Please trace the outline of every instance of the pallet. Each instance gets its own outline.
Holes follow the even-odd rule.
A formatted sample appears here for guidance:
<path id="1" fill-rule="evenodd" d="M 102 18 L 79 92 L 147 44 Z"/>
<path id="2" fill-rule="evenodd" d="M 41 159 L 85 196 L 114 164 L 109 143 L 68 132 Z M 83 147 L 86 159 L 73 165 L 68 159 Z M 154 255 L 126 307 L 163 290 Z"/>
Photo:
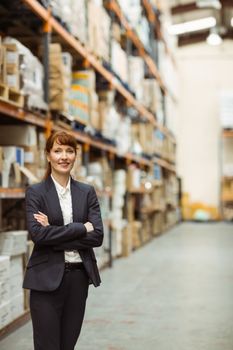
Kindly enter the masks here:
<path id="1" fill-rule="evenodd" d="M 21 92 L 4 84 L 0 84 L 0 100 L 7 102 L 15 106 L 19 107 L 23 107 L 24 105 L 24 97 Z"/>

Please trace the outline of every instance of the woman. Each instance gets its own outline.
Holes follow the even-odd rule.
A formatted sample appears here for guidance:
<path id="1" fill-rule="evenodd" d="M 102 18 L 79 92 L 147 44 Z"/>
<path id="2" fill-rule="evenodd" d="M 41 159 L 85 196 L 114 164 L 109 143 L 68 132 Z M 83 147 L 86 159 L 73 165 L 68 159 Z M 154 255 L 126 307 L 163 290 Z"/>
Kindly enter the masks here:
<path id="1" fill-rule="evenodd" d="M 33 328 L 34 350 L 73 350 L 79 336 L 83 320 L 89 283 L 93 283 L 96 288 L 101 283 L 93 248 L 101 245 L 103 240 L 103 227 L 98 200 L 93 187 L 71 179 L 70 173 L 75 161 L 77 150 L 77 143 L 75 138 L 66 132 L 60 131 L 52 134 L 46 142 L 46 154 L 48 162 L 48 167 L 45 180 L 28 188 L 26 192 L 26 208 L 28 231 L 34 243 L 34 248 L 26 269 L 23 287 L 31 290 L 30 299 L 30 306 Z"/>

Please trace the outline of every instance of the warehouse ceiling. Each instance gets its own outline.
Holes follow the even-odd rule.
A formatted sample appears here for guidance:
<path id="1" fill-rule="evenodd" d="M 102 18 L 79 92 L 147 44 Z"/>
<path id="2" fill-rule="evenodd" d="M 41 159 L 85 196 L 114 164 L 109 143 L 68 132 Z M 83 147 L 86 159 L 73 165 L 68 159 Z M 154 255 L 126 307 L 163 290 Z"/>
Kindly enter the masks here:
<path id="1" fill-rule="evenodd" d="M 199 0 L 195 1 L 187 0 L 169 0 L 169 3 L 172 16 L 172 23 L 177 24 L 205 18 L 212 17 L 216 19 L 216 24 L 211 29 L 207 28 L 195 31 L 178 34 L 178 46 L 180 46 L 197 43 L 201 42 L 206 40 L 210 33 L 216 33 L 223 39 L 233 39 L 233 0 Z"/>

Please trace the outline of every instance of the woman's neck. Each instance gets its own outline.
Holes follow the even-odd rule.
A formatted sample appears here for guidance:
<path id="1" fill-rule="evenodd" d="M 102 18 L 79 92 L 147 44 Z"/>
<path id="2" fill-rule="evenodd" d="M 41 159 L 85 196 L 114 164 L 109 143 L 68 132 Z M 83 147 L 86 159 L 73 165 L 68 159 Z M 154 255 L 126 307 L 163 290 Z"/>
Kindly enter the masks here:
<path id="1" fill-rule="evenodd" d="M 65 188 L 67 185 L 70 177 L 69 173 L 68 175 L 66 174 L 59 174 L 55 172 L 52 172 L 51 174 L 56 181 L 63 187 Z"/>

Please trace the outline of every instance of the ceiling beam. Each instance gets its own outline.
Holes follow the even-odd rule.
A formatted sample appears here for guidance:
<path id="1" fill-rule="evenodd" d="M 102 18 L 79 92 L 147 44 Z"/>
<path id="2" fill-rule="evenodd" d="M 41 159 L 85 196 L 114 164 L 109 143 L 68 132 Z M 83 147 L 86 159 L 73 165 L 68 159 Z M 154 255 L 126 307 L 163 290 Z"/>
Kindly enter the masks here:
<path id="1" fill-rule="evenodd" d="M 171 14 L 173 15 L 177 15 L 182 14 L 188 12 L 199 10 L 208 9 L 213 9 L 213 7 L 198 7 L 195 2 L 196 1 L 185 4 L 183 4 L 171 7 Z M 233 1 L 231 0 L 220 0 L 222 7 L 233 7 Z"/>
<path id="2" fill-rule="evenodd" d="M 179 36 L 178 39 L 178 47 L 179 47 L 192 44 L 199 43 L 206 40 L 207 36 L 209 35 L 209 31 L 201 31 L 203 32 L 195 33 L 191 33 Z M 225 34 L 221 35 L 223 39 L 233 39 L 233 29 L 228 29 L 228 30 Z"/>
<path id="3" fill-rule="evenodd" d="M 208 35 L 209 35 L 209 31 L 204 31 L 206 32 L 192 33 L 193 34 L 179 36 L 178 41 L 178 45 L 179 47 L 192 44 L 198 43 L 202 41 L 205 41 Z"/>

